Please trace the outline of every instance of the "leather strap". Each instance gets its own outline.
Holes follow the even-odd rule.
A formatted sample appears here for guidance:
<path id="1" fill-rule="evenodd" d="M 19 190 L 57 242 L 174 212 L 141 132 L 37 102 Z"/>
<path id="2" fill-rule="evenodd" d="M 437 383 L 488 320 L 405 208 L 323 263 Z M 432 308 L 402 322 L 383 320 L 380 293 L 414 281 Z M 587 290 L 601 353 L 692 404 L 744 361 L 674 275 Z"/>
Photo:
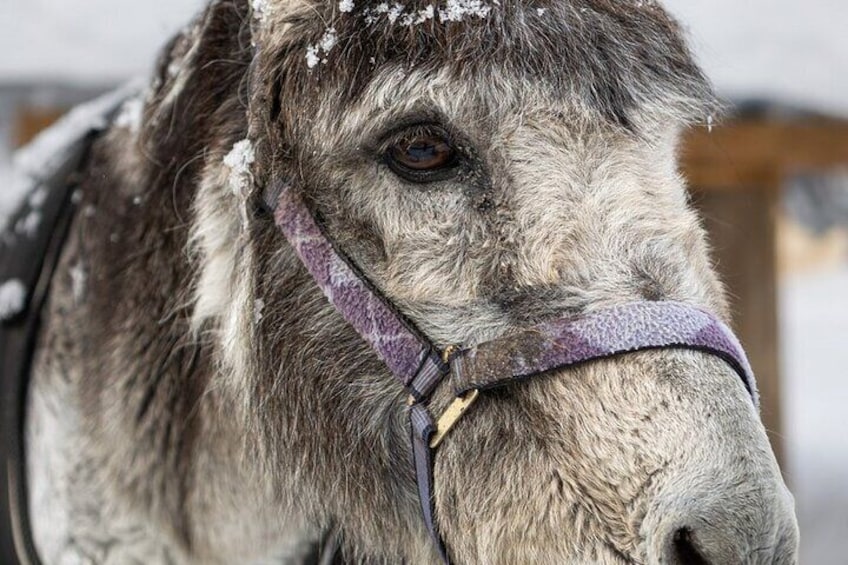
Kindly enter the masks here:
<path id="1" fill-rule="evenodd" d="M 753 373 L 740 343 L 726 324 L 708 312 L 684 303 L 669 301 L 654 302 L 641 301 L 612 307 L 575 317 L 556 320 L 467 349 L 456 358 L 452 381 L 458 396 L 472 389 L 486 390 L 498 387 L 539 374 L 585 362 L 648 349 L 679 348 L 700 350 L 720 357 L 732 366 L 757 405 L 758 396 Z"/>
<path id="2" fill-rule="evenodd" d="M 315 281 L 333 305 L 356 330 L 386 364 L 391 372 L 404 386 L 408 386 L 419 373 L 440 364 L 438 351 L 427 338 L 382 295 L 362 274 L 360 269 L 334 246 L 324 233 L 322 225 L 309 209 L 301 197 L 290 185 L 285 183 L 277 190 L 279 197 L 275 211 L 276 222 Z"/>
<path id="3" fill-rule="evenodd" d="M 31 535 L 26 481 L 25 412 L 31 366 L 41 320 L 41 312 L 48 295 L 51 282 L 75 208 L 71 201 L 72 186 L 67 181 L 65 174 L 59 174 L 54 185 L 46 184 L 41 187 L 47 191 L 46 199 L 39 209 L 41 220 L 37 233 L 17 241 L 13 247 L 0 246 L 0 262 L 3 280 L 13 278 L 24 282 L 27 293 L 27 305 L 20 314 L 3 322 L 0 328 L 0 358 L 2 362 L 3 411 L 4 417 L 2 436 L 3 455 L 3 486 L 8 498 L 3 497 L 2 542 L 2 563 L 40 564 Z M 24 208 L 17 217 L 24 217 L 33 211 Z M 81 158 L 80 154 L 73 157 L 76 165 Z"/>
<path id="4" fill-rule="evenodd" d="M 23 205 L 10 220 L 0 238 L 0 285 L 9 281 L 19 282 L 27 292 L 22 310 L 0 321 L 0 375 L 2 423 L 0 432 L 0 563 L 9 564 L 39 565 L 40 561 L 31 535 L 26 479 L 25 414 L 32 362 L 42 317 L 42 309 L 48 297 L 52 278 L 75 211 L 72 194 L 75 189 L 74 173 L 78 171 L 87 154 L 95 137 L 108 126 L 123 102 L 140 92 L 139 84 L 131 83 L 92 102 L 74 109 L 58 123 L 58 127 L 33 143 L 37 152 L 44 153 L 44 163 L 36 169 L 21 171 L 29 177 L 32 189 Z"/>

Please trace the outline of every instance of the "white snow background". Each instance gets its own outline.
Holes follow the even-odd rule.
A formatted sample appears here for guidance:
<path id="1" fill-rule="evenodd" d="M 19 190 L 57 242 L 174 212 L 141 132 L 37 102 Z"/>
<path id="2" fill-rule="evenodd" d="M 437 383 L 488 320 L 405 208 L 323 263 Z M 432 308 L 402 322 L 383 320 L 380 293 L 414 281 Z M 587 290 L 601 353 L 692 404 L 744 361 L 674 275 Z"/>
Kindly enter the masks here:
<path id="1" fill-rule="evenodd" d="M 664 4 L 689 28 L 695 50 L 709 75 L 723 94 L 743 96 L 766 96 L 848 114 L 848 42 L 844 26 L 848 20 L 848 2 L 842 0 L 666 0 Z M 186 23 L 204 2 L 194 0 L 2 0 L 0 7 L 0 82 L 32 80 L 67 80 L 101 83 L 105 80 L 120 82 L 149 68 L 156 50 L 168 35 Z"/>
<path id="2" fill-rule="evenodd" d="M 802 532 L 802 563 L 848 564 L 848 420 L 845 415 L 848 390 L 845 349 L 848 344 L 848 265 L 834 271 L 794 276 L 780 286 L 781 350 L 785 381 L 786 435 L 789 459 L 786 472 L 796 497 Z M 698 57 L 722 95 L 737 98 L 766 98 L 848 117 L 848 0 L 668 0 L 665 4 L 684 22 Z M 0 0 L 0 84 L 33 83 L 117 84 L 132 76 L 146 74 L 165 38 L 186 23 L 203 2 L 198 0 Z M 0 226 L 4 208 L 19 195 L 12 194 L 7 167 L 8 159 L 0 142 Z M 1 138 L 9 125 L 0 123 Z"/>

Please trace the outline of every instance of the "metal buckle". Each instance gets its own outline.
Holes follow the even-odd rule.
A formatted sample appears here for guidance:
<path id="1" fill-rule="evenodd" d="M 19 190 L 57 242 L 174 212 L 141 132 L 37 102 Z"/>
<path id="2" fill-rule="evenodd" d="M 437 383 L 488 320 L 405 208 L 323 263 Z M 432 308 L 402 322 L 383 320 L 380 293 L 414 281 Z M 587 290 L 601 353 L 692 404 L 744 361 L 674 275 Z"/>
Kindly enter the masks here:
<path id="1" fill-rule="evenodd" d="M 436 431 L 429 444 L 431 449 L 435 449 L 444 439 L 449 432 L 475 402 L 479 396 L 479 390 L 473 389 L 456 398 L 453 401 L 439 418 L 436 427 Z"/>
<path id="2" fill-rule="evenodd" d="M 453 355 L 459 348 L 458 346 L 454 345 L 448 345 L 442 353 L 441 357 L 444 364 L 449 364 Z"/>

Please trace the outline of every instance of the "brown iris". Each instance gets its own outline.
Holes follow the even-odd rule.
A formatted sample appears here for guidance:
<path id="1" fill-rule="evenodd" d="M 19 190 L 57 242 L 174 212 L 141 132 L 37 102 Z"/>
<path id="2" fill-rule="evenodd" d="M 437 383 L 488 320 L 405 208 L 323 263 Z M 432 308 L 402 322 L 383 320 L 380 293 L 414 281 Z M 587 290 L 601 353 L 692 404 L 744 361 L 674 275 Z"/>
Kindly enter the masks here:
<path id="1" fill-rule="evenodd" d="M 401 141 L 390 146 L 386 154 L 387 162 L 395 173 L 413 182 L 428 182 L 445 178 L 449 172 L 453 170 L 457 160 L 456 151 L 445 137 L 435 134 L 422 134 L 406 138 Z"/>

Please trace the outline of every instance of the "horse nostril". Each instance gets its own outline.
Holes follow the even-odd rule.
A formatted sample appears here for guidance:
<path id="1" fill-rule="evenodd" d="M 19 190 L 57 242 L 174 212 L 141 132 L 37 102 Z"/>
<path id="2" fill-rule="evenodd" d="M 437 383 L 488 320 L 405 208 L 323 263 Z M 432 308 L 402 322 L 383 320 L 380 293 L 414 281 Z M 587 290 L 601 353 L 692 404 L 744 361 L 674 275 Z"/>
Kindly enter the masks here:
<path id="1" fill-rule="evenodd" d="M 693 538 L 693 534 L 691 529 L 687 527 L 683 527 L 676 530 L 672 537 L 670 556 L 670 563 L 674 565 L 710 565 L 709 561 L 703 556 L 696 546 Z"/>

